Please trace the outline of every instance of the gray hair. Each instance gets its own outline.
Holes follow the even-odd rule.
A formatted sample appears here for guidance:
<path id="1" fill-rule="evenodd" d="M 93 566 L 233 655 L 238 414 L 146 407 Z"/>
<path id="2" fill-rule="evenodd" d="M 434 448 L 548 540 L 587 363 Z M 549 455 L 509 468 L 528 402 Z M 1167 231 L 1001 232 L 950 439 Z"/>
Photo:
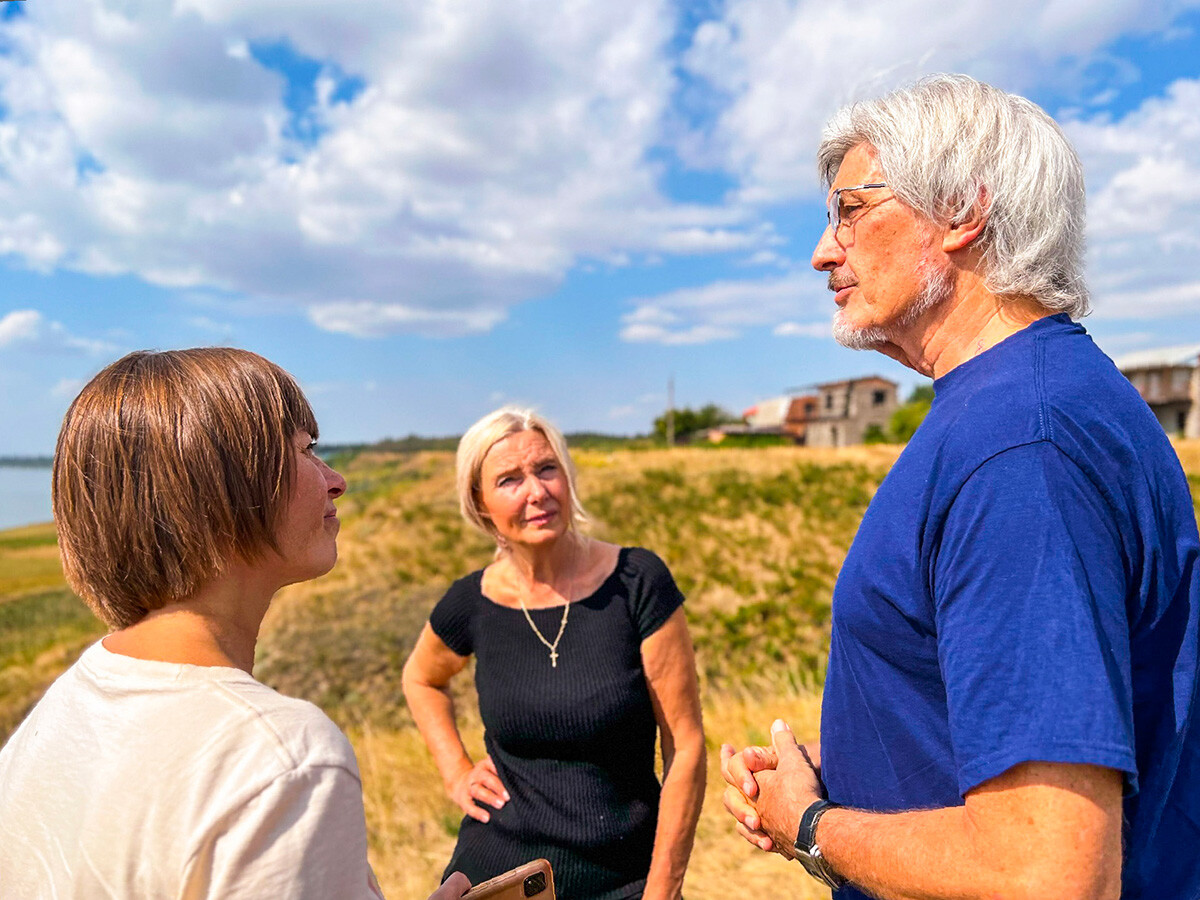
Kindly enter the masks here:
<path id="1" fill-rule="evenodd" d="M 851 104 L 839 110 L 825 128 L 818 154 L 818 169 L 825 187 L 830 187 L 847 152 L 864 142 L 874 149 L 889 187 L 901 201 L 929 221 L 960 224 L 976 209 L 988 217 L 979 241 L 985 284 L 996 295 L 1029 295 L 1045 307 L 1077 318 L 1089 313 L 1088 293 L 1083 274 L 1085 195 L 1082 164 L 1061 129 L 1045 111 L 1028 100 L 961 75 L 933 75 L 878 99 Z"/>
<path id="2" fill-rule="evenodd" d="M 489 413 L 471 426 L 461 438 L 456 455 L 456 486 L 461 514 L 467 522 L 492 538 L 498 537 L 493 525 L 480 508 L 481 471 L 486 454 L 498 442 L 513 434 L 533 429 L 542 434 L 551 448 L 565 476 L 570 498 L 569 527 L 576 530 L 588 521 L 587 515 L 578 497 L 576 486 L 576 471 L 564 437 L 560 430 L 532 409 L 506 406 Z"/>

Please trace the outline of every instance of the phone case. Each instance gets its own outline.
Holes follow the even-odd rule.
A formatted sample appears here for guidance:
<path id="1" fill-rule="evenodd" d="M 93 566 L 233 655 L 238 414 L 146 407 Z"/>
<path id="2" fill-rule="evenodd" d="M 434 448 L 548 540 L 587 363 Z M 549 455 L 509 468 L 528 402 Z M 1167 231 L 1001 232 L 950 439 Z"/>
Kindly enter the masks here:
<path id="1" fill-rule="evenodd" d="M 555 892 L 552 872 L 550 864 L 546 859 L 537 859 L 472 887 L 468 892 L 464 894 L 462 900 L 527 900 L 534 898 L 538 900 L 555 900 Z"/>

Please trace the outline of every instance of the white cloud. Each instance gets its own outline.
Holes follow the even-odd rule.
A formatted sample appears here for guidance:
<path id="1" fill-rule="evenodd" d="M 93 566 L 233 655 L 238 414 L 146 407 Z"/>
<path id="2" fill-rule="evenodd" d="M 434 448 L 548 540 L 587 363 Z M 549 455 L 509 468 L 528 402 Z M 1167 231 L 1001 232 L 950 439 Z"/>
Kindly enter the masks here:
<path id="1" fill-rule="evenodd" d="M 406 332 L 440 336 L 483 332 L 505 319 L 512 305 L 551 292 L 572 268 L 630 265 L 668 255 L 738 254 L 743 264 L 787 268 L 780 239 L 755 204 L 780 204 L 815 191 L 813 155 L 821 125 L 838 104 L 935 70 L 965 70 L 1016 91 L 1051 82 L 1089 111 L 1108 88 L 1138 75 L 1104 50 L 1118 35 L 1154 33 L 1200 0 L 962 2 L 931 16 L 929 0 L 866 0 L 853 6 L 798 0 L 728 0 L 690 35 L 678 35 L 679 8 L 668 0 L 618 0 L 577 4 L 472 0 L 448 5 L 356 0 L 289 0 L 285 16 L 274 0 L 39 0 L 5 23 L 7 52 L 0 54 L 0 253 L 39 270 L 65 268 L 96 275 L 134 274 L 154 284 L 197 289 L 257 309 L 297 308 L 322 329 L 361 336 Z M 1093 254 L 1099 308 L 1122 309 L 1142 292 L 1138 256 L 1148 245 L 1186 261 L 1200 229 L 1172 197 L 1165 200 L 1182 218 L 1150 237 L 1134 201 L 1166 174 L 1195 178 L 1196 159 L 1186 146 L 1167 152 L 1133 126 L 1144 119 L 1167 141 L 1172 121 L 1195 122 L 1183 93 L 1115 124 L 1073 113 L 1093 189 Z M 730 336 L 751 325 L 787 328 L 797 313 L 775 298 L 763 308 L 692 304 L 671 296 L 637 301 L 676 318 L 626 318 L 625 340 L 695 343 Z M 660 189 L 662 149 L 719 171 L 734 183 L 728 201 L 716 206 L 671 202 Z M 309 108 L 287 108 L 285 77 L 255 59 L 264 44 L 284 44 L 320 66 Z M 1193 303 L 1181 262 L 1159 259 L 1164 274 L 1144 296 L 1164 311 Z M 706 110 L 689 129 L 678 103 L 685 93 Z M 354 96 L 338 93 L 344 73 L 362 84 Z M 1111 73 L 1102 85 L 1089 82 L 1088 66 Z M 772 294 L 745 281 L 739 289 L 754 297 Z"/>
<path id="2" fill-rule="evenodd" d="M 290 3 L 286 17 L 268 0 L 192 3 L 46 0 L 7 24 L 11 52 L 0 56 L 0 101 L 8 112 L 0 127 L 0 200 L 8 214 L 0 225 L 0 250 L 39 268 L 63 267 L 94 274 L 134 274 L 159 285 L 200 288 L 300 304 L 320 326 L 362 335 L 411 330 L 428 334 L 468 333 L 491 327 L 511 304 L 551 291 L 571 266 L 591 258 L 619 265 L 641 253 L 752 252 L 771 241 L 770 231 L 737 210 L 673 204 L 662 196 L 648 151 L 663 141 L 663 124 L 675 86 L 669 49 L 676 12 L 667 0 L 567 5 L 541 0 L 516 6 L 503 0 L 479 0 L 451 6 L 354 1 L 336 7 L 306 0 Z M 284 106 L 284 77 L 255 60 L 255 46 L 282 42 L 323 65 L 312 106 L 300 116 L 320 134 L 314 142 L 295 138 L 294 112 Z M 337 72 L 360 78 L 363 90 L 349 102 L 337 99 Z"/>
<path id="3" fill-rule="evenodd" d="M 1153 98 L 1117 121 L 1104 116 L 1065 122 L 1065 128 L 1083 158 L 1089 186 L 1088 271 L 1097 317 L 1147 318 L 1200 310 L 1200 274 L 1194 262 L 1200 254 L 1200 80 L 1181 80 L 1172 85 L 1164 96 Z"/>
<path id="4" fill-rule="evenodd" d="M 61 323 L 47 320 L 38 310 L 27 309 L 8 312 L 0 321 L 0 348 L 18 347 L 42 354 L 99 354 L 111 352 L 116 348 L 108 342 L 81 338 L 71 335 Z"/>
<path id="5" fill-rule="evenodd" d="M 50 392 L 53 397 L 61 399 L 73 399 L 82 389 L 86 382 L 84 379 L 74 378 L 62 378 L 52 387 Z"/>
<path id="6" fill-rule="evenodd" d="M 223 338 L 230 338 L 234 333 L 234 329 L 229 323 L 218 321 L 206 316 L 194 316 L 187 319 L 187 324 L 198 330 L 212 333 Z"/>
<path id="7" fill-rule="evenodd" d="M 868 0 L 850 5 L 791 0 L 727 0 L 718 16 L 698 27 L 684 61 L 686 69 L 729 99 L 713 126 L 686 143 L 695 162 L 721 166 L 738 175 L 743 199 L 769 204 L 812 193 L 816 187 L 814 156 L 823 124 L 838 106 L 858 98 L 873 96 L 931 71 L 963 71 L 1011 90 L 1026 91 L 1046 81 L 1093 100 L 1088 67 L 1107 63 L 1115 79 L 1134 77 L 1127 64 L 1097 52 L 1118 36 L 1153 34 L 1171 23 L 1183 9 L 1198 6 L 1196 0 L 1167 0 L 1151 4 L 1140 0 L 1109 0 L 1105 2 L 1018 0 L 1000 4 L 985 0 L 937 5 L 924 0 Z"/>
<path id="8" fill-rule="evenodd" d="M 658 245 L 665 251 L 682 254 L 717 253 L 751 248 L 762 242 L 754 235 L 744 231 L 733 231 L 722 229 L 689 228 L 670 231 L 662 235 Z"/>
<path id="9" fill-rule="evenodd" d="M 1140 330 L 1109 335 L 1093 335 L 1094 338 L 1107 355 L 1114 358 L 1118 355 L 1129 351 L 1156 348 L 1162 343 L 1158 335 L 1152 332 Z"/>
<path id="10" fill-rule="evenodd" d="M 830 321 L 803 323 L 788 321 L 779 324 L 772 331 L 773 335 L 781 337 L 803 337 L 827 339 L 832 337 Z"/>
<path id="11" fill-rule="evenodd" d="M 365 337 L 400 331 L 417 331 L 430 335 L 450 336 L 488 331 L 505 317 L 503 309 L 482 307 L 457 310 L 430 310 L 400 304 L 360 301 L 352 302 L 314 305 L 310 310 L 310 317 L 314 323 L 325 330 Z"/>
<path id="12" fill-rule="evenodd" d="M 695 344 L 736 337 L 749 328 L 775 326 L 801 312 L 817 311 L 823 298 L 824 290 L 820 277 L 812 273 L 800 273 L 767 280 L 721 281 L 700 287 L 683 289 L 633 301 L 636 308 L 622 317 L 621 339 L 631 342 L 654 342 L 666 344 Z"/>
<path id="13" fill-rule="evenodd" d="M 17 310 L 7 314 L 0 321 L 0 347 L 24 341 L 31 341 L 36 339 L 42 320 L 41 314 L 35 310 Z"/>

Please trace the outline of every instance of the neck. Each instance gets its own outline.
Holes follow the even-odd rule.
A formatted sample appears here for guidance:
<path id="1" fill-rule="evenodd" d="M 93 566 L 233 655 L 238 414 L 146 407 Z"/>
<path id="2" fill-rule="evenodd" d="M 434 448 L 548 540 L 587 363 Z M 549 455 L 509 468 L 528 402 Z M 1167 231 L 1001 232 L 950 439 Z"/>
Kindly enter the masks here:
<path id="1" fill-rule="evenodd" d="M 548 545 L 528 546 L 509 546 L 504 551 L 516 571 L 530 585 L 548 585 L 552 587 L 574 576 L 585 551 L 585 538 L 569 530 L 559 539 Z"/>
<path id="2" fill-rule="evenodd" d="M 205 666 L 227 666 L 252 672 L 259 629 L 277 585 L 264 584 L 253 568 L 239 562 L 205 585 L 190 598 L 152 611 L 140 621 L 105 638 L 104 644 L 110 651 L 137 658 Z"/>
<path id="3" fill-rule="evenodd" d="M 986 289 L 982 277 L 972 271 L 960 270 L 954 294 L 921 317 L 889 347 L 883 347 L 882 351 L 919 372 L 936 379 L 1051 313 L 1034 298 L 1025 296 L 999 296 Z"/>

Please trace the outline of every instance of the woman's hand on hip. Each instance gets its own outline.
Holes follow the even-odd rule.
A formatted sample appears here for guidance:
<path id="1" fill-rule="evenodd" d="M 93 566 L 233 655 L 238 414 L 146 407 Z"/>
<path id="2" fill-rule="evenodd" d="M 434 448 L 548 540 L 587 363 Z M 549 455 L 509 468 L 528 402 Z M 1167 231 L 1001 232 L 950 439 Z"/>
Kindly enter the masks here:
<path id="1" fill-rule="evenodd" d="M 481 760 L 462 773 L 454 782 L 449 791 L 450 796 L 468 816 L 485 823 L 490 820 L 490 815 L 485 805 L 499 810 L 511 798 L 499 777 L 495 765 L 489 756 L 484 756 Z"/>

